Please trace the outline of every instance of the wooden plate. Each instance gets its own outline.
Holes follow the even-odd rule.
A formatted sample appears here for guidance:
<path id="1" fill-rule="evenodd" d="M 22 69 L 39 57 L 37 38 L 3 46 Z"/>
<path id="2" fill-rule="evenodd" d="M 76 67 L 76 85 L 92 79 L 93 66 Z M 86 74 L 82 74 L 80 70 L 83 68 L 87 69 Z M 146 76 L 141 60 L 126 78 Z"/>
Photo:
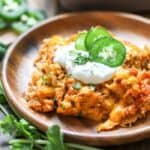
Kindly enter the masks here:
<path id="1" fill-rule="evenodd" d="M 107 28 L 121 38 L 133 42 L 139 46 L 143 46 L 145 44 L 150 44 L 150 20 L 137 16 L 129 14 L 113 12 L 85 12 L 83 13 L 65 14 L 46 21 L 42 23 L 38 26 L 32 29 L 28 32 L 22 35 L 9 49 L 6 55 L 3 63 L 2 76 L 3 83 L 6 94 L 8 98 L 8 101 L 12 109 L 18 114 L 30 121 L 40 129 L 44 131 L 53 124 L 59 124 L 64 132 L 66 140 L 81 143 L 92 145 L 107 145 L 120 144 L 140 140 L 144 138 L 150 137 L 150 116 L 143 120 L 136 123 L 133 127 L 127 128 L 119 128 L 112 131 L 97 133 L 95 128 L 96 124 L 89 120 L 81 119 L 70 117 L 61 117 L 51 113 L 47 114 L 43 114 L 35 112 L 29 109 L 24 98 L 23 99 L 23 94 L 26 89 L 29 79 L 30 81 L 31 74 L 33 67 L 33 61 L 37 56 L 38 52 L 38 48 L 43 39 L 55 34 L 61 35 L 65 37 L 69 36 L 77 31 L 86 29 L 92 26 L 101 25 Z"/>

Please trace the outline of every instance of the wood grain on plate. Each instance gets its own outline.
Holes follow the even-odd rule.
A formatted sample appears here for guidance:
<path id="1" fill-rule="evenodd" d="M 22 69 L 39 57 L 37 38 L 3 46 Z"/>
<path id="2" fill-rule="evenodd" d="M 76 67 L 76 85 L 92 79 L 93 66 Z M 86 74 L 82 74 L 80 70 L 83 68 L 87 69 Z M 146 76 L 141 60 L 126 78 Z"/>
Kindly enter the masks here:
<path id="1" fill-rule="evenodd" d="M 150 21 L 147 19 L 133 15 L 123 13 L 107 12 L 86 12 L 82 13 L 66 14 L 46 21 L 41 24 L 23 35 L 10 47 L 5 57 L 3 65 L 2 76 L 4 88 L 6 93 L 8 97 L 8 101 L 13 110 L 18 114 L 24 117 L 30 121 L 37 126 L 40 130 L 45 130 L 53 124 L 58 124 L 62 127 L 62 131 L 64 132 L 66 140 L 92 145 L 107 145 L 120 144 L 140 140 L 144 138 L 150 137 L 150 116 L 144 119 L 137 123 L 133 127 L 127 128 L 119 128 L 112 131 L 97 133 L 95 129 L 96 124 L 95 124 L 89 120 L 81 119 L 70 117 L 64 117 L 58 116 L 53 113 L 45 114 L 41 114 L 33 111 L 28 107 L 23 95 L 24 92 L 30 79 L 33 66 L 33 61 L 37 56 L 38 52 L 38 48 L 43 39 L 52 36 L 50 35 L 58 34 L 66 37 L 80 30 L 87 29 L 92 26 L 101 25 L 107 28 L 121 38 L 127 40 L 136 44 L 141 47 L 146 44 L 150 45 Z"/>

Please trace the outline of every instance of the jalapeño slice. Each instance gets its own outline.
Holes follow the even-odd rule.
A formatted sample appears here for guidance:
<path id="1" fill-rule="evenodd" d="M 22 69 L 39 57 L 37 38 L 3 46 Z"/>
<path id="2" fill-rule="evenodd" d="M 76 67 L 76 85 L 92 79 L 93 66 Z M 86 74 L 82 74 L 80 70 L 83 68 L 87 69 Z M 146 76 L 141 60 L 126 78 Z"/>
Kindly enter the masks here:
<path id="1" fill-rule="evenodd" d="M 115 39 L 110 37 L 104 37 L 100 39 L 99 39 L 94 43 L 92 48 L 90 52 L 90 53 L 92 56 L 93 61 L 101 63 L 107 65 L 111 67 L 115 67 L 119 66 L 124 62 L 126 54 L 126 49 L 124 45 L 122 43 Z"/>
<path id="2" fill-rule="evenodd" d="M 31 27 L 35 25 L 39 22 L 43 20 L 47 17 L 42 11 L 38 10 L 28 10 L 27 12 L 22 15 L 21 16 L 19 20 L 15 22 L 13 22 L 11 26 L 13 30 L 17 33 L 19 33 L 19 34 L 24 32 L 31 28 Z"/>
<path id="3" fill-rule="evenodd" d="M 18 19 L 27 9 L 27 7 L 26 0 L 1 0 L 0 7 L 0 14 L 4 19 L 8 21 L 12 21 Z"/>
<path id="4" fill-rule="evenodd" d="M 95 41 L 103 37 L 111 37 L 111 35 L 105 28 L 101 27 L 96 27 L 92 28 L 89 30 L 85 39 L 85 43 L 88 50 L 90 50 L 92 47 Z"/>
<path id="5" fill-rule="evenodd" d="M 87 34 L 87 32 L 80 32 L 82 33 L 78 33 L 80 34 L 78 35 L 76 40 L 75 43 L 75 48 L 78 50 L 86 50 L 85 42 L 85 38 Z"/>

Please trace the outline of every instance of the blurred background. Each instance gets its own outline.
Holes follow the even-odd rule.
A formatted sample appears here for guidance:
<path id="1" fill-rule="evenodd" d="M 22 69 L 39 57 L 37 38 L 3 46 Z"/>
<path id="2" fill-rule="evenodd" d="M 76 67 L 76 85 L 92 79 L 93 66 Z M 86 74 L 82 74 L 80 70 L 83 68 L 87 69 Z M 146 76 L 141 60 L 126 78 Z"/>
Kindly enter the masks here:
<path id="1" fill-rule="evenodd" d="M 40 9 L 45 11 L 47 15 L 48 19 L 49 18 L 56 15 L 68 12 L 83 11 L 88 11 L 97 10 L 102 11 L 106 10 L 111 11 L 122 11 L 135 13 L 146 17 L 150 17 L 150 0 L 27 0 L 29 8 L 34 9 Z M 18 35 L 17 35 L 13 32 L 7 29 L 8 30 L 0 31 L 0 41 L 4 42 L 6 41 L 5 39 L 7 38 L 7 43 L 9 43 L 15 40 Z"/>
<path id="2" fill-rule="evenodd" d="M 94 9 L 105 10 L 115 10 L 122 11 L 139 12 L 145 12 L 150 10 L 150 0 L 59 0 L 59 5 L 60 3 L 61 8 L 70 11 L 81 10 L 85 10 L 90 9 L 90 10 Z"/>

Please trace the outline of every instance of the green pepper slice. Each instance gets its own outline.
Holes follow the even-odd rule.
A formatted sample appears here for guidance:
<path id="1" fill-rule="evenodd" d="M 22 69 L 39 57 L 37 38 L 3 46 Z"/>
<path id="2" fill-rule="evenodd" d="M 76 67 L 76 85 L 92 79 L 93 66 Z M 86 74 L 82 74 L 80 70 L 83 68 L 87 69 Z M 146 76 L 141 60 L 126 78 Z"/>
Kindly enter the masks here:
<path id="1" fill-rule="evenodd" d="M 90 50 L 92 47 L 95 41 L 103 37 L 111 37 L 111 35 L 105 28 L 101 27 L 96 27 L 92 28 L 89 30 L 85 39 L 85 43 L 88 50 Z"/>
<path id="2" fill-rule="evenodd" d="M 80 32 L 82 33 L 78 33 L 80 34 L 78 35 L 76 40 L 75 43 L 75 48 L 78 50 L 86 50 L 85 41 L 85 37 L 86 39 L 87 32 Z"/>
<path id="3" fill-rule="evenodd" d="M 41 21 L 47 18 L 48 17 L 45 11 L 41 10 L 29 10 L 28 13 L 29 16 L 34 18 L 38 20 L 39 21 Z"/>
<path id="4" fill-rule="evenodd" d="M 19 18 L 27 9 L 27 7 L 26 0 L 1 0 L 0 7 L 0 13 L 1 17 L 8 21 L 13 21 Z"/>
<path id="5" fill-rule="evenodd" d="M 119 66 L 124 62 L 126 55 L 126 49 L 124 45 L 122 43 L 115 39 L 110 37 L 104 37 L 100 39 L 99 39 L 94 43 L 92 48 L 90 52 L 93 61 L 107 65 L 111 67 L 115 67 Z"/>
<path id="6" fill-rule="evenodd" d="M 47 17 L 45 13 L 39 10 L 31 10 L 25 13 L 21 16 L 19 21 L 12 23 L 12 28 L 16 33 L 20 33 L 19 34 L 24 32 L 31 28 L 31 27 L 35 25 L 39 22 L 43 20 Z"/>

